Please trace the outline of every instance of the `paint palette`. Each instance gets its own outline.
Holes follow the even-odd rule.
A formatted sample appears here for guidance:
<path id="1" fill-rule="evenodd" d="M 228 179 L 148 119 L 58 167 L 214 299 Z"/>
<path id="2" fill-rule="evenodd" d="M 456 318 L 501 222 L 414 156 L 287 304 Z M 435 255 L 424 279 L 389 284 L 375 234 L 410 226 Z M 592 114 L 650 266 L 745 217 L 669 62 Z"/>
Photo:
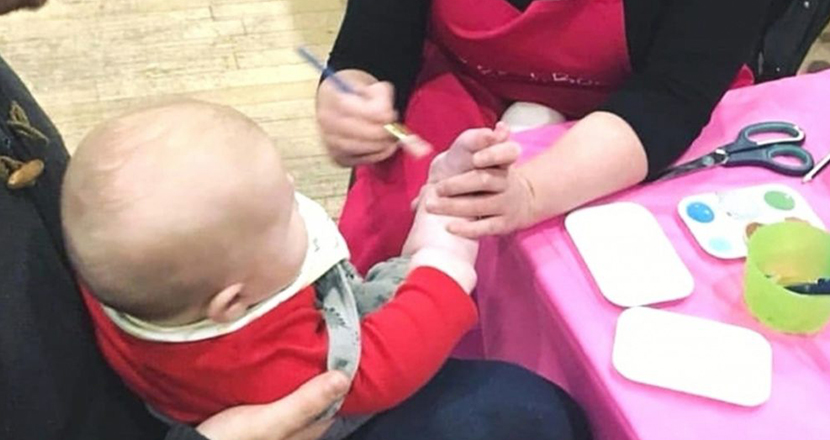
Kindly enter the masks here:
<path id="1" fill-rule="evenodd" d="M 746 244 L 748 237 L 758 226 L 785 221 L 802 221 L 824 230 L 824 224 L 807 202 L 797 191 L 785 185 L 777 184 L 768 184 L 723 192 L 701 194 L 684 198 L 678 205 L 679 214 L 699 245 L 710 255 L 723 259 L 735 259 L 745 257 L 747 252 Z"/>

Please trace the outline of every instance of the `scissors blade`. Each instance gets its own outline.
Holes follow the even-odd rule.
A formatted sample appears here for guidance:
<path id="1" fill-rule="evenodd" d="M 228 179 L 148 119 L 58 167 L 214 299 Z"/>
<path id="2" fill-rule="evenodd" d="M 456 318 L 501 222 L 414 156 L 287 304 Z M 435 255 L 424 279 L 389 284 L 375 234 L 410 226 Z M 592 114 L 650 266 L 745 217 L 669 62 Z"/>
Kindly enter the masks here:
<path id="1" fill-rule="evenodd" d="M 661 173 L 655 181 L 661 181 L 668 180 L 692 173 L 718 165 L 724 161 L 725 157 L 720 151 L 716 151 L 691 161 L 667 169 L 662 173 Z"/>

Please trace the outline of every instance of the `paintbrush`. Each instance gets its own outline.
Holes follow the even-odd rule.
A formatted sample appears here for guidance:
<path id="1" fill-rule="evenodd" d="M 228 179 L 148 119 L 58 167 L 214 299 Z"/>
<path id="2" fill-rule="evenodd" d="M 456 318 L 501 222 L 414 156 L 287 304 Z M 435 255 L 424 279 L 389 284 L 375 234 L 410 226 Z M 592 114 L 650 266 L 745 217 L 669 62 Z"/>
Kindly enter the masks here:
<path id="1" fill-rule="evenodd" d="M 396 122 L 383 125 L 383 128 L 392 136 L 397 139 L 403 150 L 409 154 L 416 157 L 423 157 L 432 151 L 432 146 L 401 123 Z M 305 48 L 300 47 L 296 49 L 300 56 L 311 65 L 321 72 L 324 78 L 331 79 L 334 86 L 342 93 L 357 94 L 353 87 L 352 87 L 335 73 L 332 69 L 325 65 Z"/>
<path id="2" fill-rule="evenodd" d="M 830 295 L 830 278 L 822 278 L 813 282 L 784 286 L 789 290 L 800 294 L 809 295 Z"/>
<path id="3" fill-rule="evenodd" d="M 810 172 L 804 176 L 801 183 L 807 183 L 813 180 L 817 174 L 830 164 L 830 152 L 828 155 L 818 162 Z"/>

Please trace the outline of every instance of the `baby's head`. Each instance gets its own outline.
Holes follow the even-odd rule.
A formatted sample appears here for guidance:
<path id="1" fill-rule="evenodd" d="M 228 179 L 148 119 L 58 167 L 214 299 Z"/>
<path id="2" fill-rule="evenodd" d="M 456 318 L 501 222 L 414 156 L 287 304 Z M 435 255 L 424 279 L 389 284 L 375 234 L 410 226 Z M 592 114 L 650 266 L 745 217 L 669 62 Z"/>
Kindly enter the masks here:
<path id="1" fill-rule="evenodd" d="M 160 324 L 183 324 L 207 317 L 216 321 L 231 321 L 293 280 L 302 264 L 306 248 L 305 226 L 297 211 L 292 183 L 282 167 L 278 153 L 268 137 L 254 122 L 232 108 L 195 101 L 178 101 L 145 108 L 103 123 L 84 138 L 71 160 L 64 181 L 62 200 L 63 225 L 70 257 L 82 280 L 102 303 L 144 320 Z"/>

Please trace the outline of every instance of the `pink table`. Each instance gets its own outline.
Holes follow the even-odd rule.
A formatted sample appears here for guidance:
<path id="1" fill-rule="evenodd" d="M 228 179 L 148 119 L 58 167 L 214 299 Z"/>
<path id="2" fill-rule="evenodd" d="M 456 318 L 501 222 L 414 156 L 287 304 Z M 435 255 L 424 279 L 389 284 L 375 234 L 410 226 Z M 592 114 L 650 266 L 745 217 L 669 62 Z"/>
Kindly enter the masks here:
<path id="1" fill-rule="evenodd" d="M 744 439 L 761 440 L 830 440 L 830 328 L 811 338 L 782 335 L 764 328 L 749 315 L 742 301 L 743 260 L 719 261 L 699 249 L 675 212 L 678 201 L 685 195 L 778 181 L 794 187 L 807 198 L 823 221 L 830 226 L 830 169 L 809 185 L 756 168 L 721 168 L 667 182 L 641 187 L 599 202 L 625 200 L 640 203 L 654 213 L 695 279 L 696 289 L 690 298 L 661 308 L 742 326 L 761 332 L 773 344 L 774 374 L 771 400 L 758 408 L 745 408 L 630 382 L 618 374 L 610 364 L 616 321 L 621 309 L 603 299 L 559 218 L 512 236 L 484 241 L 479 264 L 480 281 L 478 289 L 484 356 L 517 362 L 561 384 L 588 410 L 597 439 L 684 440 Z M 711 122 L 683 160 L 691 159 L 733 139 L 746 124 L 773 119 L 795 122 L 807 131 L 806 147 L 818 160 L 830 151 L 830 71 L 730 92 L 716 111 Z M 559 125 L 516 135 L 530 156 L 546 147 L 565 130 Z"/>

